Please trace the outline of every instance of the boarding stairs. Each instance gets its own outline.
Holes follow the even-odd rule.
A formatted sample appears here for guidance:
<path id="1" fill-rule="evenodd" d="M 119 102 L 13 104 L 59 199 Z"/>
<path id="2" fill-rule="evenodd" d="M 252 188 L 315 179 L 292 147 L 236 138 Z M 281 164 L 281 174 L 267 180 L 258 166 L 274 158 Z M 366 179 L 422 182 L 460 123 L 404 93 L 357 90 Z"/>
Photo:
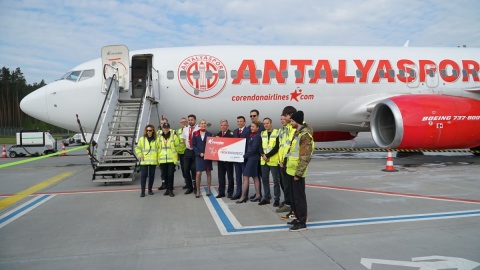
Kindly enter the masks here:
<path id="1" fill-rule="evenodd" d="M 96 124 L 101 123 L 98 133 L 97 141 L 95 146 L 90 145 L 92 156 L 92 166 L 94 170 L 92 182 L 129 182 L 134 180 L 137 166 L 139 162 L 135 155 L 135 148 L 138 138 L 142 137 L 144 127 L 148 124 L 152 110 L 158 103 L 153 94 L 151 83 L 147 77 L 147 86 L 142 98 L 132 98 L 123 92 L 114 76 L 106 80 L 106 85 L 109 85 L 103 107 Z"/>

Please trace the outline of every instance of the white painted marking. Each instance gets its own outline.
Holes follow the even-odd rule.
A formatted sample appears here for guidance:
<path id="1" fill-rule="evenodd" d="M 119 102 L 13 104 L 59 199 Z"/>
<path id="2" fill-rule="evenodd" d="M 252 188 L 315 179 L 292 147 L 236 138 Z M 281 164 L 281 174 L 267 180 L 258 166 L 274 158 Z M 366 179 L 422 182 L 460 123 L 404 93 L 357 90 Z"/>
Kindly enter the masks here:
<path id="1" fill-rule="evenodd" d="M 373 264 L 380 264 L 385 265 L 398 266 L 413 267 L 419 270 L 433 270 L 450 269 L 467 270 L 471 270 L 479 266 L 480 266 L 480 263 L 462 258 L 441 256 L 433 255 L 435 256 L 419 257 L 412 258 L 412 261 L 405 261 L 387 260 L 367 258 L 362 258 L 360 263 L 368 269 L 372 269 Z"/>

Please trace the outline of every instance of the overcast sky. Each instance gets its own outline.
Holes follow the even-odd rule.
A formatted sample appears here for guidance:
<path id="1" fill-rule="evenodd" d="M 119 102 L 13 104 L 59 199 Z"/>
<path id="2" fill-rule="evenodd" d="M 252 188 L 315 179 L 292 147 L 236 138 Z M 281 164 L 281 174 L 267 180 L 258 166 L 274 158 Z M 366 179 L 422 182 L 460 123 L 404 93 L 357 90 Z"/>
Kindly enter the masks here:
<path id="1" fill-rule="evenodd" d="M 402 46 L 409 39 L 411 46 L 453 47 L 464 44 L 470 47 L 480 47 L 480 1 L 474 0 L 399 0 L 344 0 L 340 1 L 322 0 L 172 0 L 119 1 L 109 0 L 96 1 L 90 0 L 67 1 L 63 0 L 0 0 L 0 67 L 7 67 L 12 71 L 19 66 L 29 84 L 43 80 L 49 83 L 59 78 L 78 64 L 100 57 L 100 51 L 103 46 L 123 43 L 131 50 L 165 47 L 205 45 L 307 45 Z"/>

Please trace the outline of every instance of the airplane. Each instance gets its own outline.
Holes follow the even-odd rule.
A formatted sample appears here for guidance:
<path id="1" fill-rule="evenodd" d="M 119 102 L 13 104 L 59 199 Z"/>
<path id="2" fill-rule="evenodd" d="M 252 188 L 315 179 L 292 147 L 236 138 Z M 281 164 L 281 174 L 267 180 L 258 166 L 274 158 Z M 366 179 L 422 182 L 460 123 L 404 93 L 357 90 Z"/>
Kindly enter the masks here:
<path id="1" fill-rule="evenodd" d="M 480 149 L 480 48 L 443 48 L 421 47 L 326 47 L 304 46 L 204 46 L 161 48 L 133 51 L 128 54 L 130 66 L 120 65 L 123 90 L 132 99 L 140 98 L 145 90 L 145 81 L 149 76 L 154 98 L 158 102 L 157 111 L 151 115 L 150 123 L 157 125 L 162 117 L 168 118 L 173 128 L 179 128 L 179 118 L 192 114 L 197 115 L 197 120 L 206 119 L 210 129 L 219 129 L 219 121 L 226 118 L 234 129 L 237 115 L 248 116 L 251 109 L 260 110 L 260 118 L 271 117 L 275 128 L 281 127 L 279 119 L 282 110 L 287 104 L 304 111 L 306 121 L 313 129 L 315 142 L 353 139 L 360 132 L 371 132 L 375 143 L 381 148 L 404 149 L 457 149 L 461 148 Z M 105 66 L 101 67 L 103 60 L 99 58 L 76 66 L 61 78 L 31 93 L 22 100 L 20 106 L 25 113 L 43 121 L 71 130 L 79 130 L 74 116 L 79 115 L 87 132 L 93 132 L 98 114 L 105 98 Z"/>

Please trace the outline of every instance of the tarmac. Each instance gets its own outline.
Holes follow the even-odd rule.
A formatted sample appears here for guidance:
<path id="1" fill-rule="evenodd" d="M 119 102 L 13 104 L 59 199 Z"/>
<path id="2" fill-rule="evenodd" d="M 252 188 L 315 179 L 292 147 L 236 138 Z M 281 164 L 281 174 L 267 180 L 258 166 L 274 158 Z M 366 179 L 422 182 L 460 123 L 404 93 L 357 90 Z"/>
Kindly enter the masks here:
<path id="1" fill-rule="evenodd" d="M 260 206 L 255 203 L 238 204 L 227 198 L 217 199 L 217 170 L 214 164 L 212 196 L 207 197 L 205 187 L 201 198 L 183 194 L 183 180 L 179 171 L 175 173 L 175 197 L 163 196 L 163 192 L 155 189 L 162 183 L 157 169 L 154 194 L 140 199 L 139 180 L 120 184 L 93 183 L 91 166 L 84 150 L 77 150 L 64 156 L 50 157 L 0 169 L 0 269 L 252 269 L 400 269 L 480 269 L 480 157 L 467 153 L 432 153 L 399 158 L 394 154 L 393 163 L 398 172 L 385 172 L 387 153 L 381 152 L 315 151 L 307 173 L 308 230 L 300 232 L 289 232 L 286 223 L 271 204 Z M 318 144 L 315 147 L 371 147 L 371 137 L 365 135 L 353 141 Z M 27 158 L 0 158 L 0 165 L 22 160 Z M 203 174 L 202 184 L 207 183 Z"/>

